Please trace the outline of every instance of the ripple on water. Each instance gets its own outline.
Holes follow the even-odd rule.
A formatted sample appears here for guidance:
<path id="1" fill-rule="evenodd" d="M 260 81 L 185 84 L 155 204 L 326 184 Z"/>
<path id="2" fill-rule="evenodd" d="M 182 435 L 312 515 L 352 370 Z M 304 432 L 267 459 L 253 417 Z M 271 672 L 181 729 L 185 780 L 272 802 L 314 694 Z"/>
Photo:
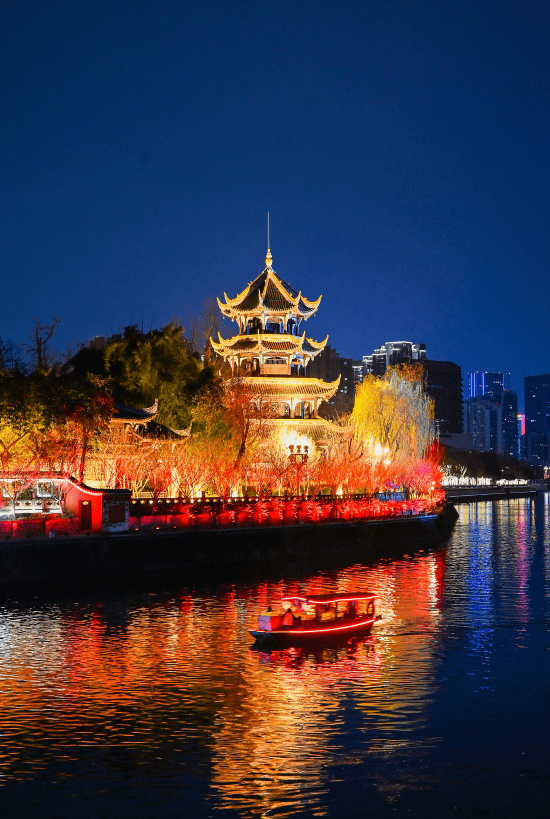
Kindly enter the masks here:
<path id="1" fill-rule="evenodd" d="M 130 806 L 135 816 L 147 816 L 151 798 L 163 805 L 165 814 L 209 815 L 220 807 L 242 815 L 350 815 L 366 797 L 375 816 L 397 801 L 411 813 L 426 808 L 426 794 L 435 794 L 443 811 L 446 797 L 468 801 L 466 783 L 472 786 L 477 809 L 484 810 L 484 797 L 476 771 L 491 756 L 495 768 L 516 775 L 519 754 L 536 752 L 541 723 L 548 728 L 548 705 L 542 673 L 550 650 L 548 608 L 550 571 L 547 499 L 460 506 L 456 530 L 445 548 L 308 577 L 196 591 L 181 589 L 144 596 L 106 596 L 56 606 L 5 607 L 0 616 L 0 797 L 24 805 L 44 794 L 42 815 L 55 815 L 61 803 L 79 790 L 89 794 L 81 815 L 97 815 L 99 793 L 105 794 L 104 816 Z M 265 652 L 253 650 L 248 632 L 268 602 L 277 602 L 284 593 L 344 591 L 376 589 L 382 617 L 369 637 L 350 645 Z M 501 717 L 506 711 L 517 715 L 513 732 Z M 510 788 L 505 780 L 498 791 L 509 798 Z M 544 762 L 539 776 L 550 775 Z"/>

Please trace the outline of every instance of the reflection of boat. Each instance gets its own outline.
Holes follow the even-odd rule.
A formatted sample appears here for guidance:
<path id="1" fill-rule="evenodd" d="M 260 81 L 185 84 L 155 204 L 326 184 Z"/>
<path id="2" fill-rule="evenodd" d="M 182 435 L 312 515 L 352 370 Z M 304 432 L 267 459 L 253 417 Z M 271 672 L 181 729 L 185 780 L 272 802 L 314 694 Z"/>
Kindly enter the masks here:
<path id="1" fill-rule="evenodd" d="M 338 638 L 346 638 L 362 635 L 369 632 L 376 617 L 374 602 L 377 595 L 369 592 L 359 594 L 351 593 L 324 595 L 299 596 L 293 595 L 282 599 L 280 609 L 276 611 L 269 608 L 258 617 L 258 629 L 249 631 L 258 642 L 270 642 L 289 645 Z"/>

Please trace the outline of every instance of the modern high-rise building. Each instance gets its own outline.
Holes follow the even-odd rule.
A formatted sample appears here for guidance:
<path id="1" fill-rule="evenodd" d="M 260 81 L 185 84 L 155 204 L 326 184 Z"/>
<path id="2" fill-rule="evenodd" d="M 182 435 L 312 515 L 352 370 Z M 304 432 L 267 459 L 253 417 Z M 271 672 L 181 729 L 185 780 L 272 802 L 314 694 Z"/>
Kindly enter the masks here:
<path id="1" fill-rule="evenodd" d="M 474 398 L 488 394 L 499 395 L 505 390 L 510 389 L 510 373 L 488 372 L 481 372 L 477 371 L 468 373 L 468 398 Z"/>
<path id="2" fill-rule="evenodd" d="M 463 432 L 462 393 L 462 376 L 460 366 L 454 362 L 426 359 L 419 362 L 425 374 L 425 389 L 434 402 L 434 419 L 436 430 L 441 434 L 459 434 Z"/>
<path id="3" fill-rule="evenodd" d="M 546 432 L 550 430 L 550 374 L 524 377 L 525 398 L 526 434 L 534 432 Z"/>
<path id="4" fill-rule="evenodd" d="M 362 360 L 354 360 L 352 365 L 354 377 L 354 381 L 355 387 L 362 382 L 365 374 L 363 362 Z"/>
<path id="5" fill-rule="evenodd" d="M 526 456 L 525 455 L 525 414 L 517 413 L 517 424 L 518 446 L 518 454 L 517 456 L 519 460 L 524 460 Z"/>
<path id="6" fill-rule="evenodd" d="M 524 377 L 525 399 L 525 450 L 526 458 L 532 463 L 538 465 L 550 465 L 550 374 Z"/>
<path id="7" fill-rule="evenodd" d="M 465 412 L 466 430 L 473 442 L 473 448 L 479 451 L 490 451 L 518 458 L 518 439 L 517 412 L 518 398 L 516 392 L 505 390 L 498 394 L 492 392 L 466 399 L 465 404 Z"/>
<path id="8" fill-rule="evenodd" d="M 397 342 L 387 342 L 379 348 L 375 350 L 372 355 L 363 356 L 363 364 L 365 372 L 379 376 L 383 376 L 389 367 L 401 364 L 415 363 L 426 358 L 426 344 L 415 344 L 405 341 L 399 341 Z"/>
<path id="9" fill-rule="evenodd" d="M 502 409 L 502 452 L 515 458 L 519 458 L 519 445 L 517 420 L 518 408 L 518 398 L 517 393 L 511 390 L 504 390 L 499 396 Z"/>
<path id="10" fill-rule="evenodd" d="M 473 448 L 478 451 L 487 451 L 502 452 L 502 438 L 501 433 L 502 423 L 502 408 L 489 397 L 483 396 L 465 399 L 465 408 L 466 429 L 472 440 Z"/>

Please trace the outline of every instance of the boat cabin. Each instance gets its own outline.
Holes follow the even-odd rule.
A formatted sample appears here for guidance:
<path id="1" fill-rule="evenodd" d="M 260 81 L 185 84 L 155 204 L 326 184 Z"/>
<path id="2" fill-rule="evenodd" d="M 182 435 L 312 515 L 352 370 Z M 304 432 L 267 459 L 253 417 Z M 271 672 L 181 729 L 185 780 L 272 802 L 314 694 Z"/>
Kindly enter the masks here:
<path id="1" fill-rule="evenodd" d="M 327 630 L 353 628 L 355 624 L 373 622 L 375 617 L 374 603 L 377 595 L 370 592 L 360 594 L 338 593 L 329 595 L 293 596 L 283 597 L 281 601 L 281 609 L 275 610 L 270 607 L 258 617 L 258 632 L 254 632 L 255 636 L 259 633 L 268 633 L 291 631 L 321 632 Z"/>
<path id="2" fill-rule="evenodd" d="M 320 622 L 327 622 L 343 618 L 352 618 L 373 613 L 375 595 L 368 594 L 364 597 L 351 596 L 347 594 L 336 594 L 334 595 L 327 595 L 304 597 L 291 597 L 282 599 L 282 608 L 286 611 L 290 609 L 294 615 L 303 620 L 316 620 Z"/>

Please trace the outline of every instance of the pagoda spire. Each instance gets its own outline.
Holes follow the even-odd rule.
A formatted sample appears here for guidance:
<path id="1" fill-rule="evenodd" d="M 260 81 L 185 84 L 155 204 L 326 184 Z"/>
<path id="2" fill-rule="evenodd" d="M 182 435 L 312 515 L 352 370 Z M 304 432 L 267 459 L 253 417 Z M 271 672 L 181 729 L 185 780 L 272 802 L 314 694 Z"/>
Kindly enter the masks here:
<path id="1" fill-rule="evenodd" d="M 270 222 L 269 213 L 268 211 L 267 220 L 267 243 L 266 266 L 268 269 L 272 269 L 272 257 L 270 249 Z"/>

